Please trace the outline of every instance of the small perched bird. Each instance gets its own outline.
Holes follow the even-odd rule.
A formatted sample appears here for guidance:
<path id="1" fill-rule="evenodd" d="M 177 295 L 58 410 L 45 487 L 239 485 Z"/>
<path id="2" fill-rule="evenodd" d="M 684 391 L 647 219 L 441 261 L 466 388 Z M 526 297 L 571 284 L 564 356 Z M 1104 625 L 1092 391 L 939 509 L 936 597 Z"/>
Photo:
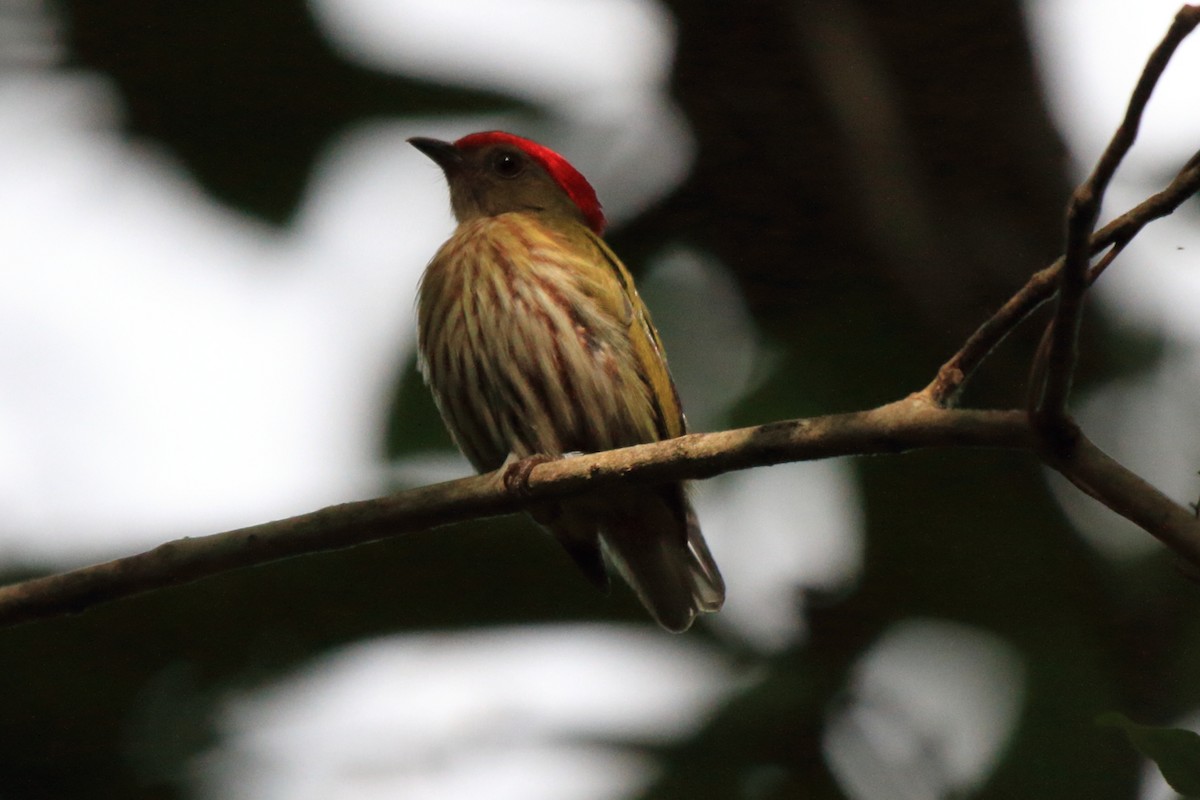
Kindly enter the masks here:
<path id="1" fill-rule="evenodd" d="M 606 222 L 592 185 L 560 155 L 539 144 L 506 132 L 473 133 L 452 143 L 417 136 L 407 140 L 439 165 L 445 174 L 458 227 L 425 268 L 418 295 L 419 361 L 449 432 L 476 469 L 484 473 L 529 456 L 593 452 L 676 437 L 686 432 L 684 418 L 658 335 L 625 267 L 601 238 Z M 697 613 L 718 611 L 724 601 L 724 583 L 705 542 L 682 483 L 651 487 L 624 487 L 535 509 L 532 516 L 555 535 L 586 575 L 601 588 L 609 586 L 602 550 L 659 624 L 675 633 L 688 629 Z"/>

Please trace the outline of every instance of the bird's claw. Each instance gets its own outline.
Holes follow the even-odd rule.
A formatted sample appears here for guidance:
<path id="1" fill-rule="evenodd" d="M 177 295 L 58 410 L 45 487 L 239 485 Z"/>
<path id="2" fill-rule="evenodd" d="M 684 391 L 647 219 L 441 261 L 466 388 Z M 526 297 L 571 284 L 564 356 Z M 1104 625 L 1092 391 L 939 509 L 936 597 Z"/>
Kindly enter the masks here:
<path id="1" fill-rule="evenodd" d="M 529 480 L 532 470 L 538 465 L 555 460 L 555 457 L 543 454 L 534 454 L 524 458 L 511 459 L 504 465 L 502 477 L 505 488 L 509 493 L 519 497 L 526 498 L 531 495 Z"/>

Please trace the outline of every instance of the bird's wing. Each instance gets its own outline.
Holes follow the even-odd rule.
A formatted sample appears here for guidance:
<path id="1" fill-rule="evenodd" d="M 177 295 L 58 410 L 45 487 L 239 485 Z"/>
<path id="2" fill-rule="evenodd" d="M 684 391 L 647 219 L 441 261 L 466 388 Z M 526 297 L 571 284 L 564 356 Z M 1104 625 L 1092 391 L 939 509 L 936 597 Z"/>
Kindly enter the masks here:
<path id="1" fill-rule="evenodd" d="M 648 310 L 638 294 L 631 276 L 625 266 L 601 238 L 590 231 L 586 232 L 601 257 L 602 262 L 616 277 L 615 285 L 619 288 L 620 294 L 606 299 L 614 306 L 613 311 L 624 319 L 634 356 L 638 363 L 638 372 L 647 385 L 648 394 L 654 404 L 655 424 L 659 439 L 673 438 L 686 432 L 686 425 L 677 389 L 669 371 L 661 339 L 651 320 Z"/>

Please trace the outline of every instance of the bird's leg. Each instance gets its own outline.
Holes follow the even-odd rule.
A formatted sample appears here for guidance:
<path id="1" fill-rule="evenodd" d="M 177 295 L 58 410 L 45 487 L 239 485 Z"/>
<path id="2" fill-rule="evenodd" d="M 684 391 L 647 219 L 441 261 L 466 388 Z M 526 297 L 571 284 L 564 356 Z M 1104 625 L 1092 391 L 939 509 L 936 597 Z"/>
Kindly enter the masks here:
<path id="1" fill-rule="evenodd" d="M 535 454 L 522 458 L 518 457 L 515 453 L 510 453 L 508 457 L 502 466 L 503 472 L 502 479 L 506 490 L 515 496 L 526 498 L 530 496 L 529 479 L 532 470 L 538 465 L 555 460 L 557 457 L 544 454 Z"/>

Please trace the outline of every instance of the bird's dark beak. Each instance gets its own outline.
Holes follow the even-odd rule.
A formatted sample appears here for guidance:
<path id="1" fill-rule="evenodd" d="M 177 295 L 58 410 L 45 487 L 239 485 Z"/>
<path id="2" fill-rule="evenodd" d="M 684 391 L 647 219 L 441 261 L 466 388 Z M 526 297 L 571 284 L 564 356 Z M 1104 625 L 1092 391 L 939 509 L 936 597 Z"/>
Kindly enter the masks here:
<path id="1" fill-rule="evenodd" d="M 451 143 L 435 139 L 423 137 L 411 137 L 407 141 L 438 164 L 445 172 L 450 173 L 458 170 L 462 164 L 462 156 L 460 151 Z"/>

